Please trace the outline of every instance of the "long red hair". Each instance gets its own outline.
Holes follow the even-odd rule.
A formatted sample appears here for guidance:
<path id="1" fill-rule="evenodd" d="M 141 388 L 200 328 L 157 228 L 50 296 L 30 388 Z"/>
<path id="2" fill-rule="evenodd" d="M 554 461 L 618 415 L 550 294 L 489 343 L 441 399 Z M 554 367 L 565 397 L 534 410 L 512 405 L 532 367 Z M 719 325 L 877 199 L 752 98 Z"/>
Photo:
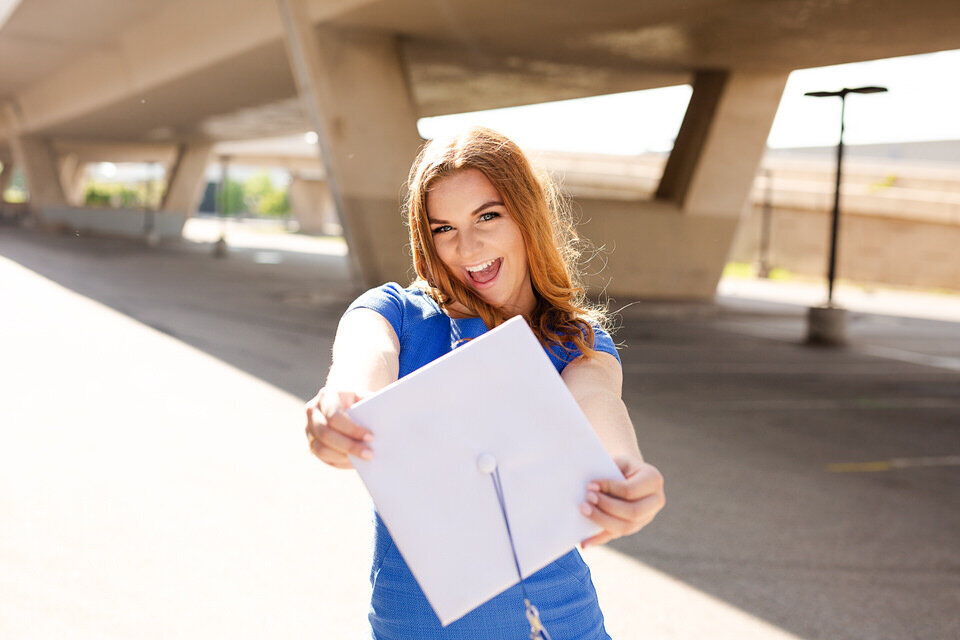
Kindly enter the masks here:
<path id="1" fill-rule="evenodd" d="M 444 308 L 454 300 L 474 311 L 491 329 L 508 319 L 501 309 L 490 304 L 456 277 L 437 254 L 427 215 L 427 193 L 437 181 L 460 171 L 475 169 L 483 173 L 499 193 L 508 212 L 519 226 L 526 248 L 528 267 L 537 304 L 526 321 L 544 345 L 560 345 L 569 353 L 566 343 L 572 343 L 587 357 L 593 357 L 594 326 L 607 327 L 606 309 L 587 300 L 578 272 L 582 245 L 563 199 L 548 175 L 536 173 L 525 155 L 515 143 L 498 132 L 478 126 L 449 139 L 430 141 L 423 147 L 411 168 L 407 185 L 405 210 L 417 280 L 412 284 L 421 288 Z"/>

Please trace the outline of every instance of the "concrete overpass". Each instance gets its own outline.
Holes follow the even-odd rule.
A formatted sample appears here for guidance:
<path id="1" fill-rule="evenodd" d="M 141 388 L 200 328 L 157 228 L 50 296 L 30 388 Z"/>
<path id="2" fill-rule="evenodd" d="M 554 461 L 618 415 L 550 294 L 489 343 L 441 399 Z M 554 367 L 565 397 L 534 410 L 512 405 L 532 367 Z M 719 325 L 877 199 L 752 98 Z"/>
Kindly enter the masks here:
<path id="1" fill-rule="evenodd" d="M 23 169 L 36 219 L 46 221 L 84 214 L 68 206 L 79 167 L 90 157 L 159 158 L 168 165 L 168 188 L 162 208 L 172 219 L 193 213 L 210 151 L 215 143 L 316 130 L 324 167 L 352 254 L 355 274 L 366 285 L 409 277 L 404 233 L 397 207 L 400 188 L 420 142 L 415 121 L 425 116 L 688 83 L 695 88 L 684 121 L 653 198 L 628 200 L 579 197 L 585 237 L 612 250 L 606 272 L 592 281 L 618 296 L 711 298 L 740 219 L 788 73 L 797 68 L 960 48 L 960 9 L 954 0 L 863 0 L 853 3 L 837 0 L 694 0 L 666 3 L 651 0 L 575 2 L 471 2 L 467 0 L 191 0 L 160 2 L 147 0 L 0 0 L 0 162 Z"/>

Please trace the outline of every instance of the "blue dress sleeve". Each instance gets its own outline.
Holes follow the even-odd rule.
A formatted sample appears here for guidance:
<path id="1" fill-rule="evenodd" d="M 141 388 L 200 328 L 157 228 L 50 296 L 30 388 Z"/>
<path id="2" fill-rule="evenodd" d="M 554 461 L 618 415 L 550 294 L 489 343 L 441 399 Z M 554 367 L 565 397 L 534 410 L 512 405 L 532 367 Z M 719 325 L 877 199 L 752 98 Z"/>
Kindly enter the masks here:
<path id="1" fill-rule="evenodd" d="M 618 362 L 621 361 L 614 343 L 610 335 L 604 330 L 597 325 L 593 325 L 594 333 L 595 335 L 593 347 L 595 350 L 605 352 L 610 354 L 617 358 Z"/>
<path id="2" fill-rule="evenodd" d="M 564 343 L 564 347 L 557 344 L 553 344 L 549 346 L 549 353 L 561 372 L 563 367 L 574 360 L 582 354 L 573 341 Z M 620 362 L 620 358 L 611 336 L 596 323 L 592 323 L 594 334 L 593 349 L 611 354 Z"/>
<path id="3" fill-rule="evenodd" d="M 405 293 L 402 287 L 396 282 L 389 282 L 385 284 L 367 291 L 362 294 L 349 305 L 344 315 L 357 308 L 367 308 L 377 312 L 390 322 L 399 338 L 403 335 L 404 321 Z"/>

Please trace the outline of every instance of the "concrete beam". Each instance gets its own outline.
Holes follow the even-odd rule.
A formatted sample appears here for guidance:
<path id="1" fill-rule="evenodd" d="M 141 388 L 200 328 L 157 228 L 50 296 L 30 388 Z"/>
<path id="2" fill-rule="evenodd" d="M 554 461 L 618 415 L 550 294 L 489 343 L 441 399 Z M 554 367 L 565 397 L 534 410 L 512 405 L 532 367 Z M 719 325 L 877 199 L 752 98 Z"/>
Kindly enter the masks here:
<path id="1" fill-rule="evenodd" d="M 157 162 L 165 164 L 172 164 L 175 160 L 179 145 L 172 143 L 138 143 L 58 138 L 53 141 L 56 152 L 61 155 L 75 154 L 81 164 L 104 162 L 143 162 Z"/>
<path id="2" fill-rule="evenodd" d="M 195 215 L 199 202 L 201 191 L 205 183 L 205 173 L 213 143 L 204 142 L 183 143 L 178 149 L 173 163 L 168 172 L 167 189 L 162 202 L 161 210 L 182 213 L 187 217 Z"/>
<path id="3" fill-rule="evenodd" d="M 305 0 L 278 0 L 291 65 L 304 106 L 319 137 L 319 144 L 332 194 L 353 261 L 354 274 L 363 286 L 373 286 L 392 279 L 405 284 L 412 274 L 410 258 L 405 249 L 408 237 L 399 212 L 399 197 L 411 163 L 421 142 L 416 126 L 417 116 L 401 59 L 397 38 L 386 33 L 311 26 Z"/>
<path id="4" fill-rule="evenodd" d="M 260 154 L 237 154 L 230 153 L 222 155 L 229 155 L 232 164 L 240 166 L 267 167 L 277 167 L 304 174 L 309 175 L 311 179 L 321 179 L 324 175 L 323 165 L 318 155 L 306 157 L 288 155 Z"/>
<path id="5" fill-rule="evenodd" d="M 23 131 L 39 134 L 120 104 L 126 112 L 133 109 L 156 111 L 152 120 L 182 122 L 191 100 L 175 96 L 154 96 L 151 92 L 207 69 L 226 63 L 254 50 L 279 42 L 283 34 L 275 6 L 262 0 L 181 0 L 160 3 L 149 14 L 93 41 L 96 46 L 89 46 L 82 40 L 55 41 L 59 48 L 77 52 L 75 56 L 15 92 L 23 113 Z M 373 0 L 311 0 L 305 3 L 308 20 L 313 23 L 333 17 Z M 276 86 L 276 80 L 268 70 L 244 77 L 244 85 L 260 96 Z M 97 20 L 95 11 L 84 19 Z M 140 101 L 148 94 L 152 99 Z M 83 33 L 85 24 L 77 27 Z M 183 129 L 173 133 L 182 135 Z"/>

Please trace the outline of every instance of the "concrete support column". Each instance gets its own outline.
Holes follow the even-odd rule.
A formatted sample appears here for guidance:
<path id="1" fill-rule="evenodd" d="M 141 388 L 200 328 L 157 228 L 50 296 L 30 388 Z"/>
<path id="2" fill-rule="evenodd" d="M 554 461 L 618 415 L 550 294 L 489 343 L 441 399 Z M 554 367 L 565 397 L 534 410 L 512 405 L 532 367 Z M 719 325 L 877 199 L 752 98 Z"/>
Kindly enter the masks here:
<path id="1" fill-rule="evenodd" d="M 768 74 L 708 71 L 695 74 L 693 95 L 657 192 L 657 199 L 668 199 L 679 203 L 685 212 L 739 218 L 747 201 L 780 100 L 787 76 L 784 72 Z"/>
<path id="2" fill-rule="evenodd" d="M 72 206 L 81 206 L 84 204 L 83 199 L 83 180 L 86 163 L 82 163 L 77 153 L 68 153 L 61 157 L 59 163 L 59 176 L 63 193 L 68 204 Z"/>
<path id="3" fill-rule="evenodd" d="M 15 163 L 22 168 L 24 180 L 29 193 L 29 205 L 31 212 L 42 218 L 43 208 L 62 208 L 68 204 L 60 182 L 60 177 L 55 154 L 49 139 L 32 136 L 13 136 L 11 143 Z"/>
<path id="4" fill-rule="evenodd" d="M 300 231 L 309 234 L 338 235 L 343 231 L 338 219 L 334 201 L 327 181 L 294 176 L 289 186 L 289 193 L 291 209 L 299 224 Z"/>
<path id="5" fill-rule="evenodd" d="M 665 167 L 656 194 L 657 199 L 674 201 L 680 203 L 684 200 L 701 154 L 708 138 L 725 87 L 730 75 L 728 71 L 701 71 L 694 74 L 693 91 L 684 118 Z"/>
<path id="6" fill-rule="evenodd" d="M 3 195 L 9 186 L 12 179 L 14 168 L 14 164 L 11 157 L 1 157 L 0 161 L 3 165 L 3 169 L 0 172 L 0 203 L 3 203 Z"/>
<path id="7" fill-rule="evenodd" d="M 317 133 L 331 193 L 349 246 L 355 275 L 365 287 L 391 280 L 406 283 L 412 273 L 410 258 L 405 248 L 409 237 L 399 214 L 399 198 L 410 166 L 422 141 L 416 130 L 417 117 L 400 54 L 397 38 L 388 33 L 315 27 L 310 23 L 304 0 L 277 0 L 283 22 L 288 55 L 301 98 Z"/>
<path id="8" fill-rule="evenodd" d="M 213 144 L 205 141 L 180 144 L 173 162 L 168 172 L 167 188 L 161 206 L 161 210 L 180 213 L 188 217 L 195 215 L 198 207 L 201 193 L 205 183 L 205 173 Z"/>
<path id="9" fill-rule="evenodd" d="M 0 106 L 0 118 L 7 132 L 14 163 L 21 168 L 26 188 L 29 192 L 29 210 L 41 220 L 43 208 L 63 208 L 67 203 L 61 184 L 56 155 L 52 142 L 48 138 L 23 134 L 21 126 L 21 113 L 14 102 L 6 102 Z"/>
<path id="10" fill-rule="evenodd" d="M 712 299 L 755 177 L 788 74 L 706 71 L 695 74 L 693 94 L 653 202 L 633 203 L 578 199 L 588 223 L 582 230 L 585 236 L 610 251 L 607 270 L 588 282 L 593 287 L 603 287 L 620 301 L 636 298 Z"/>

